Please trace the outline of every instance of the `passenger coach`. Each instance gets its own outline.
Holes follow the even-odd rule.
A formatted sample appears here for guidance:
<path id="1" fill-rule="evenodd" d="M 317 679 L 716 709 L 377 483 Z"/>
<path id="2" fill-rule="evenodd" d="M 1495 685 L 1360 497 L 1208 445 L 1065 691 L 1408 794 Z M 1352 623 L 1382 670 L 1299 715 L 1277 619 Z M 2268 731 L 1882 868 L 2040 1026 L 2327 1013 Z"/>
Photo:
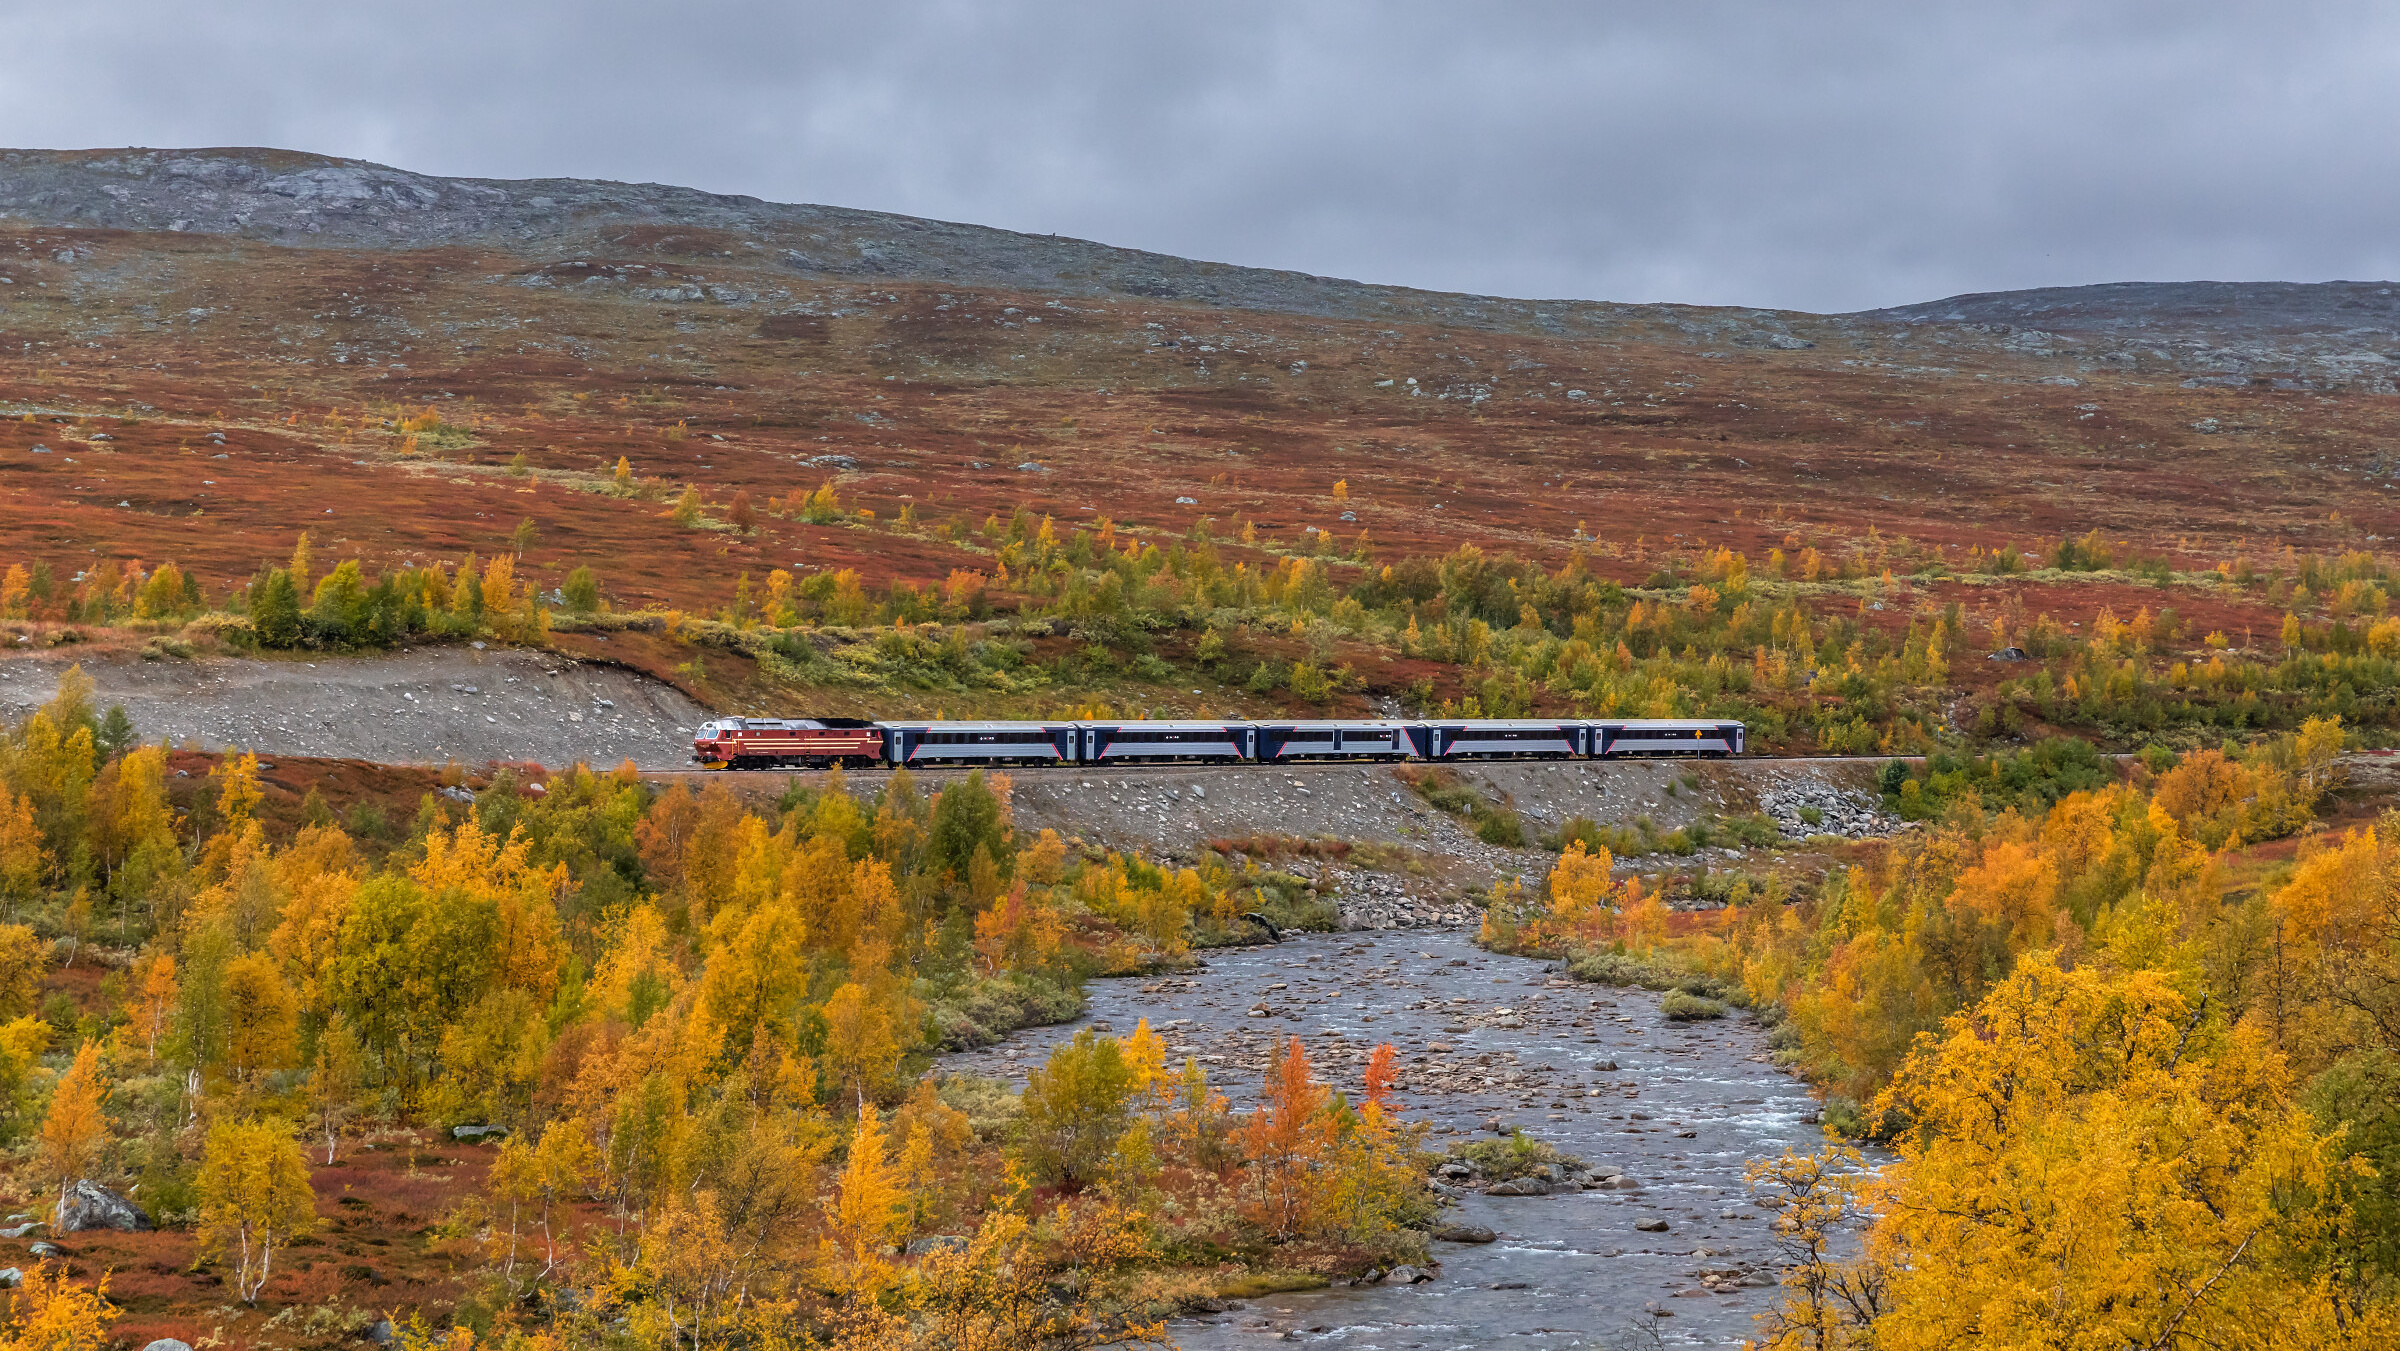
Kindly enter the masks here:
<path id="1" fill-rule="evenodd" d="M 1079 759 L 1077 723 L 965 722 L 884 722 L 884 758 L 893 765 L 954 763 L 1057 764 Z"/>
<path id="2" fill-rule="evenodd" d="M 1592 754 L 1592 724 L 1577 722 L 1485 720 L 1417 724 L 1412 730 L 1416 757 L 1431 760 L 1482 758 L 1574 758 Z"/>
<path id="3" fill-rule="evenodd" d="M 1253 759 L 1258 729 L 1255 724 L 1222 722 L 1145 720 L 1127 723 L 1081 723 L 1079 759 L 1085 763 L 1132 762 L 1235 762 Z"/>
<path id="4" fill-rule="evenodd" d="M 1288 723 L 1260 723 L 1257 759 L 1270 762 L 1312 759 L 1393 760 L 1409 758 L 1414 752 L 1408 736 L 1408 724 L 1396 721 L 1363 720 L 1359 721 L 1314 720 Z"/>

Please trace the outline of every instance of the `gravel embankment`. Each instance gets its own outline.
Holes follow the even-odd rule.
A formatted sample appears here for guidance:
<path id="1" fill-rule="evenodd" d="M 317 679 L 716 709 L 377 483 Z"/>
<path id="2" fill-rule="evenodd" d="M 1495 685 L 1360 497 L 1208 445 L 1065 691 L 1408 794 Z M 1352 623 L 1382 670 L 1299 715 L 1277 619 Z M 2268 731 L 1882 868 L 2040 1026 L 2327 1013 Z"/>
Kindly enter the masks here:
<path id="1" fill-rule="evenodd" d="M 691 730 L 708 712 L 668 685 L 620 668 L 573 661 L 552 653 L 502 648 L 421 648 L 385 657 L 315 661 L 236 659 L 90 661 L 83 667 L 98 685 L 98 705 L 122 704 L 142 737 L 211 749 L 235 746 L 271 754 L 365 759 L 387 763 L 531 761 L 557 769 L 579 760 L 608 767 L 630 759 L 643 768 L 669 768 L 689 763 Z M 14 720 L 50 698 L 73 658 L 47 653 L 0 660 L 0 719 Z"/>

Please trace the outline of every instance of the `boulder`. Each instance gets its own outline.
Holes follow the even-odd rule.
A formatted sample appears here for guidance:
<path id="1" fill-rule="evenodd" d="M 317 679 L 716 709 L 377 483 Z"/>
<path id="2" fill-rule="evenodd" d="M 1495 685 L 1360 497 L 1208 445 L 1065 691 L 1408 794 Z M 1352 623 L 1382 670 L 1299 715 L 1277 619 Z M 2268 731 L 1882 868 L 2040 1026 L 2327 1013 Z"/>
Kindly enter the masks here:
<path id="1" fill-rule="evenodd" d="M 1485 1194 L 1491 1196 L 1536 1196 L 1549 1194 L 1549 1182 L 1537 1177 L 1520 1177 L 1499 1182 L 1485 1189 Z"/>
<path id="2" fill-rule="evenodd" d="M 1472 1224 L 1454 1223 L 1436 1230 L 1432 1236 L 1435 1240 L 1469 1244 L 1488 1244 L 1496 1241 L 1496 1232 L 1489 1228 Z"/>
<path id="3" fill-rule="evenodd" d="M 143 1347 L 141 1351 L 193 1351 L 192 1347 L 186 1342 L 173 1338 L 163 1338 L 152 1341 Z"/>
<path id="4" fill-rule="evenodd" d="M 1665 1219 L 1653 1219 L 1639 1222 L 1634 1226 L 1638 1232 L 1663 1233 L 1669 1231 L 1669 1224 Z"/>
<path id="5" fill-rule="evenodd" d="M 85 1178 L 73 1184 L 56 1208 L 55 1231 L 63 1234 L 104 1229 L 128 1232 L 147 1232 L 156 1229 L 152 1219 L 138 1206 L 122 1195 Z"/>
<path id="6" fill-rule="evenodd" d="M 932 1235 L 911 1240 L 904 1248 L 904 1255 L 910 1257 L 921 1257 L 935 1252 L 962 1251 L 969 1247 L 968 1239 L 958 1235 Z"/>
<path id="7" fill-rule="evenodd" d="M 55 1244 L 44 1241 L 37 1241 L 30 1245 L 28 1250 L 31 1256 L 42 1259 L 61 1257 L 65 1255 L 64 1251 Z"/>
<path id="8" fill-rule="evenodd" d="M 0 1288 L 15 1288 L 22 1282 L 22 1273 L 20 1269 L 15 1267 L 0 1269 Z"/>
<path id="9" fill-rule="evenodd" d="M 464 1140 L 478 1140 L 488 1137 L 504 1137 L 509 1133 L 507 1127 L 495 1125 L 461 1125 L 453 1127 L 452 1133 L 455 1139 Z"/>
<path id="10" fill-rule="evenodd" d="M 1387 1283 L 1411 1285 L 1432 1280 L 1430 1273 L 1412 1265 L 1403 1264 L 1392 1268 L 1384 1277 Z"/>
<path id="11" fill-rule="evenodd" d="M 25 1238 L 42 1225 L 38 1221 L 16 1225 L 6 1228 L 0 1228 L 0 1239 L 20 1240 Z"/>
<path id="12" fill-rule="evenodd" d="M 388 1318 L 373 1323 L 362 1335 L 367 1342 L 379 1347 L 389 1347 L 397 1345 L 399 1338 L 393 1323 Z"/>

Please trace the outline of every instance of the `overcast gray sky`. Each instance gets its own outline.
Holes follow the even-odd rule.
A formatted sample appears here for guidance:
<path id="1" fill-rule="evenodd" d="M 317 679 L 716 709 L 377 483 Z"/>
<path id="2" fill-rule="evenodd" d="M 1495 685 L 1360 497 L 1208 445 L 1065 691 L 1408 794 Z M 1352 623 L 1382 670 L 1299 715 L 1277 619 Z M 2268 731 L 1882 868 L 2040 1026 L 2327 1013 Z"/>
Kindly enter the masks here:
<path id="1" fill-rule="evenodd" d="M 645 180 L 1065 234 L 1188 256 L 1441 289 L 1528 296 L 1855 309 L 1977 291 L 2116 280 L 2387 279 L 2400 273 L 2400 6 L 2364 4 L 1643 3 L 981 3 L 551 0 L 0 0 L 0 142 L 37 147 L 266 145 L 354 156 L 434 174 Z"/>

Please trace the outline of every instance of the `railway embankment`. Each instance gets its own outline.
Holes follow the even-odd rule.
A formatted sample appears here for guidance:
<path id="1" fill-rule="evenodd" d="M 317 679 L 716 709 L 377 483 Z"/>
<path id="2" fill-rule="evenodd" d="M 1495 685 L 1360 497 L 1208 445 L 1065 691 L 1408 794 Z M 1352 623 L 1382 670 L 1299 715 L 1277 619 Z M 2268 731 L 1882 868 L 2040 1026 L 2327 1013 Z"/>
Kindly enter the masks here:
<path id="1" fill-rule="evenodd" d="M 1736 867 L 1763 845 L 1819 833 L 1852 836 L 1890 833 L 1898 824 L 1876 811 L 1871 762 L 1750 758 L 1736 761 L 1474 762 L 1439 769 L 1392 764 L 1008 769 L 1012 810 L 1021 828 L 1053 829 L 1088 846 L 1186 861 L 1220 848 L 1303 880 L 1337 905 L 1351 928 L 1385 929 L 1475 923 L 1478 899 L 1495 880 L 1539 875 L 1551 865 L 1542 843 L 1580 819 L 1644 848 L 1619 847 L 1621 873 Z M 142 737 L 212 751 L 235 745 L 274 757 L 329 757 L 400 763 L 634 764 L 651 773 L 772 797 L 804 773 L 698 771 L 689 766 L 690 731 L 709 714 L 670 686 L 621 668 L 525 649 L 442 647 L 353 660 L 87 660 L 100 707 L 122 704 Z M 72 655 L 45 653 L 0 658 L 0 719 L 16 718 L 53 696 Z M 919 775 L 927 791 L 964 771 L 935 770 Z M 852 785 L 872 786 L 880 772 L 857 772 Z"/>
<path id="2" fill-rule="evenodd" d="M 61 674 L 78 663 L 96 685 L 97 706 L 123 705 L 141 737 L 208 751 L 236 746 L 266 755 L 353 758 L 389 763 L 529 761 L 556 768 L 581 760 L 610 767 L 629 759 L 644 769 L 665 768 L 688 762 L 691 730 L 708 713 L 673 687 L 630 670 L 541 651 L 480 645 L 424 647 L 383 656 L 319 660 L 218 658 L 148 660 L 81 656 L 72 649 L 0 657 L 0 720 L 15 720 L 55 695 Z"/>
<path id="3" fill-rule="evenodd" d="M 1740 868 L 1763 848 L 1780 848 L 1815 834 L 1887 834 L 1900 824 L 1878 812 L 1872 785 L 1875 762 L 1747 759 L 1731 761 L 1497 761 L 1447 765 L 1429 782 L 1420 764 L 1308 764 L 1263 766 L 1139 766 L 1006 770 L 1013 818 L 1022 830 L 1052 829 L 1091 848 L 1140 851 L 1161 861 L 1194 862 L 1205 852 L 1221 852 L 1300 879 L 1339 909 L 1346 927 L 1360 929 L 1436 927 L 1480 922 L 1480 899 L 1495 881 L 1532 880 L 1549 871 L 1556 856 L 1542 844 L 1580 820 L 1629 847 L 1620 849 L 1619 875 Z M 750 795 L 779 796 L 791 781 L 822 782 L 823 773 L 688 771 L 674 775 L 692 783 L 721 782 Z M 966 770 L 930 770 L 915 775 L 927 792 Z M 851 772 L 853 789 L 879 782 L 883 774 Z M 1494 821 L 1514 821 L 1514 837 Z"/>

